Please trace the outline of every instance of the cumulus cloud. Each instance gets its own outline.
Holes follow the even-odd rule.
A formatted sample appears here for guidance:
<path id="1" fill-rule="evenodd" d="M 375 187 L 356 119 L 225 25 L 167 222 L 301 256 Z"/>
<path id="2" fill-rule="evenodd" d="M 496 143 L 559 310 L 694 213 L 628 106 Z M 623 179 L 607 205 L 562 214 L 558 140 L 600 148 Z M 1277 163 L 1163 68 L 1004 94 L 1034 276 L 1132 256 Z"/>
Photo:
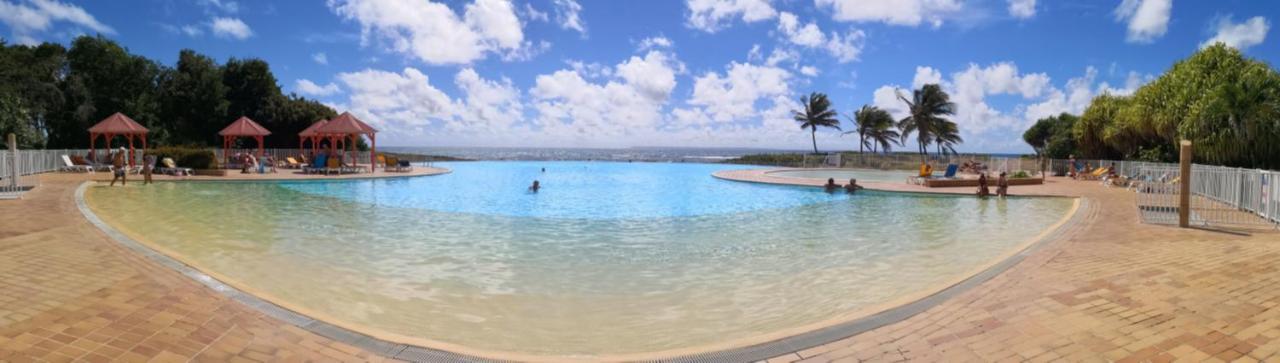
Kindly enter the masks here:
<path id="1" fill-rule="evenodd" d="M 243 40 L 251 37 L 253 33 L 249 26 L 238 18 L 220 17 L 216 17 L 211 20 L 210 27 L 212 33 L 216 36 L 230 39 Z"/>
<path id="2" fill-rule="evenodd" d="M 1134 43 L 1149 43 L 1162 36 L 1167 32 L 1172 6 L 1172 0 L 1125 0 L 1113 11 L 1116 21 L 1127 23 L 1127 41 Z"/>
<path id="3" fill-rule="evenodd" d="M 942 26 L 945 18 L 961 11 L 963 5 L 957 0 L 815 0 L 820 8 L 824 7 L 833 9 L 833 19 L 841 21 L 864 22 L 881 22 L 893 25 L 916 26 L 922 23 L 926 23 L 934 27 Z"/>
<path id="4" fill-rule="evenodd" d="M 752 117 L 758 114 L 756 104 L 763 99 L 769 99 L 781 96 L 790 96 L 791 90 L 789 85 L 792 75 L 787 70 L 774 66 L 732 62 L 723 75 L 715 72 L 709 72 L 695 79 L 692 96 L 686 103 L 699 107 L 695 110 L 685 110 L 685 119 L 689 121 L 714 122 L 730 122 Z M 688 116 L 695 115 L 703 116 L 696 119 Z"/>
<path id="5" fill-rule="evenodd" d="M 482 59 L 490 52 L 509 52 L 530 47 L 538 47 L 540 43 L 525 42 L 522 26 L 510 2 L 499 0 L 477 0 L 465 6 L 460 16 L 443 3 L 415 0 L 335 0 L 328 3 L 330 7 L 339 17 L 360 23 L 365 44 L 372 38 L 382 39 L 393 50 L 416 58 L 429 64 L 464 64 Z"/>
<path id="6" fill-rule="evenodd" d="M 295 87 L 296 91 L 302 94 L 307 95 L 320 97 L 332 95 L 341 91 L 336 84 L 331 83 L 321 86 L 307 79 L 298 79 L 295 83 Z"/>
<path id="7" fill-rule="evenodd" d="M 1011 16 L 1021 19 L 1026 19 L 1034 17 L 1036 13 L 1036 0 L 1008 0 L 1008 11 Z"/>
<path id="8" fill-rule="evenodd" d="M 580 15 L 582 7 L 576 0 L 554 0 L 556 17 L 562 29 L 574 30 L 585 36 L 587 32 L 585 24 Z"/>
<path id="9" fill-rule="evenodd" d="M 40 35 L 48 31 L 57 23 L 64 23 L 74 28 L 86 29 L 92 31 L 105 34 L 116 34 L 114 29 L 100 22 L 94 17 L 79 6 L 65 3 L 54 0 L 29 0 L 25 2 L 11 3 L 7 1 L 0 1 L 0 22 L 9 27 L 14 41 L 21 44 L 35 44 L 40 42 Z"/>
<path id="10" fill-rule="evenodd" d="M 1244 50 L 1255 45 L 1261 44 L 1265 39 L 1270 27 L 1269 21 L 1261 16 L 1255 16 L 1242 23 L 1233 23 L 1231 16 L 1220 17 L 1217 21 L 1215 36 L 1207 40 L 1201 44 L 1202 48 L 1220 42 L 1237 49 Z"/>
<path id="11" fill-rule="evenodd" d="M 596 83 L 586 80 L 578 71 L 566 69 L 536 77 L 535 86 L 529 91 L 539 116 L 535 119 L 536 126 L 547 134 L 574 139 L 602 136 L 620 136 L 657 129 L 663 119 L 661 110 L 676 85 L 675 74 L 684 67 L 669 54 L 657 51 L 649 51 L 644 57 L 634 56 L 614 67 L 611 78 L 603 83 Z"/>
<path id="12" fill-rule="evenodd" d="M 473 69 L 468 68 L 457 72 L 454 81 L 456 86 L 462 91 L 464 98 L 458 102 L 456 118 L 446 124 L 446 129 L 463 132 L 476 132 L 490 134 L 510 131 L 512 126 L 524 118 L 524 106 L 520 91 L 512 83 L 511 79 L 488 80 L 483 78 Z"/>
<path id="13" fill-rule="evenodd" d="M 724 28 L 730 22 L 739 18 L 746 23 L 755 22 L 774 18 L 778 14 L 768 0 L 687 0 L 688 15 L 685 23 L 690 27 L 707 32 L 712 33 Z"/>
<path id="14" fill-rule="evenodd" d="M 417 69 L 409 67 L 398 73 L 379 70 L 367 69 L 362 71 L 338 74 L 336 78 L 348 89 L 348 107 L 354 113 L 380 128 L 404 131 L 428 126 L 432 120 L 448 119 L 455 111 L 453 102 L 448 95 L 431 84 L 431 78 Z"/>
<path id="15" fill-rule="evenodd" d="M 797 16 L 788 12 L 780 12 L 777 29 L 786 41 L 796 45 L 807 48 L 823 49 L 836 58 L 839 62 L 844 63 L 858 59 L 865 42 L 865 33 L 860 30 L 852 30 L 843 35 L 833 32 L 828 35 L 823 32 L 815 22 L 802 24 Z"/>

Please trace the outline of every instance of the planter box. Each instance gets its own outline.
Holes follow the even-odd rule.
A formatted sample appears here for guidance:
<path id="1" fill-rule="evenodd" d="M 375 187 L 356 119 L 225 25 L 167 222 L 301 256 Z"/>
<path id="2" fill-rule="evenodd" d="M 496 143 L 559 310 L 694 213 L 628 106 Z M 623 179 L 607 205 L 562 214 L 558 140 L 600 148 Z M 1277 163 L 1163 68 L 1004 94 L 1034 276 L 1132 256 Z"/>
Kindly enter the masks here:
<path id="1" fill-rule="evenodd" d="M 196 169 L 193 174 L 200 176 L 227 176 L 227 169 Z"/>
<path id="2" fill-rule="evenodd" d="M 978 187 L 978 179 L 925 179 L 924 185 L 931 188 L 944 187 Z M 1028 185 L 1034 185 L 1043 184 L 1044 180 L 1041 178 L 1008 178 L 1009 186 Z M 996 178 L 989 178 L 989 186 L 993 188 L 996 186 Z"/>

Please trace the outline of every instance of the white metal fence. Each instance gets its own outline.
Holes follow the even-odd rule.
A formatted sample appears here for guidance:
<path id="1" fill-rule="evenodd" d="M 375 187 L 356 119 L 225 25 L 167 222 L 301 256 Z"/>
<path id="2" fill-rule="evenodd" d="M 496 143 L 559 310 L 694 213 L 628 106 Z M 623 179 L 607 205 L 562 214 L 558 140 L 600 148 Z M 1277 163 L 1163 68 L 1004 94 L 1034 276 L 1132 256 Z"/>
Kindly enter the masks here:
<path id="1" fill-rule="evenodd" d="M 1196 164 L 1192 166 L 1190 219 L 1191 225 L 1227 227 L 1239 226 L 1248 227 L 1264 226 L 1276 228 L 1280 227 L 1280 172 Z M 1131 185 L 1138 193 L 1137 208 L 1144 222 L 1159 224 L 1178 224 L 1180 185 L 1186 180 L 1181 174 L 1179 164 L 1142 162 L 1116 162 L 1117 174 L 1127 177 Z"/>

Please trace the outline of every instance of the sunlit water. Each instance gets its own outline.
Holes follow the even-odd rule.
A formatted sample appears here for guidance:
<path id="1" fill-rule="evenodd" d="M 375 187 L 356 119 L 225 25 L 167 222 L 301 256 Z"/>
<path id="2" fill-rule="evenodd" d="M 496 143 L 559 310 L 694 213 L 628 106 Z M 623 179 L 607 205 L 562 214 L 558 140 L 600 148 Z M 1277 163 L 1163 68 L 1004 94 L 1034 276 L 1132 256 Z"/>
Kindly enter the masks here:
<path id="1" fill-rule="evenodd" d="M 826 180 L 831 177 L 841 184 L 846 184 L 849 179 L 856 179 L 860 182 L 904 182 L 906 178 L 916 174 L 909 171 L 893 170 L 859 169 L 824 169 L 820 170 L 786 170 L 767 173 L 769 176 Z"/>
<path id="2" fill-rule="evenodd" d="M 563 162 L 479 162 L 446 164 L 452 174 L 402 179 L 295 182 L 196 182 L 90 188 L 87 198 L 95 213 L 139 238 L 165 247 L 209 269 L 291 303 L 344 320 L 396 333 L 484 349 L 543 355 L 593 355 L 658 351 L 726 342 L 818 322 L 934 286 L 987 263 L 1063 218 L 1071 206 L 1070 199 L 1044 198 L 986 199 L 863 191 L 856 195 L 828 194 L 814 188 L 759 185 L 715 179 L 709 175 L 716 170 L 747 167 L 731 165 Z M 524 190 L 536 178 L 545 186 L 537 195 Z"/>

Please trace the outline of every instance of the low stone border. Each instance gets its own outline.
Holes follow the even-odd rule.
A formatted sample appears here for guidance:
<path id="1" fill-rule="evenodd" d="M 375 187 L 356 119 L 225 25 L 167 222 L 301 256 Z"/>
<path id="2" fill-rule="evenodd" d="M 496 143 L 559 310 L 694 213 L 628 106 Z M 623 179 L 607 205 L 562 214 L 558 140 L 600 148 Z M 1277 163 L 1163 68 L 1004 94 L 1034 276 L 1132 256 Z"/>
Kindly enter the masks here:
<path id="1" fill-rule="evenodd" d="M 907 319 L 987 281 L 1021 262 L 1028 256 L 1053 241 L 1057 240 L 1079 223 L 1089 205 L 1088 200 L 1080 199 L 1079 204 L 1072 216 L 1052 231 L 1023 249 L 968 278 L 926 297 L 864 317 L 769 342 L 730 349 L 649 361 L 655 362 L 748 362 L 759 361 L 833 342 Z M 121 245 L 159 264 L 174 270 L 220 293 L 270 316 L 321 336 L 364 349 L 384 357 L 413 362 L 501 362 L 495 360 L 424 347 L 383 340 L 298 313 L 230 286 L 192 267 L 142 244 L 105 223 L 90 210 L 84 197 L 85 191 L 95 182 L 85 181 L 75 191 L 76 206 L 88 221 Z"/>

